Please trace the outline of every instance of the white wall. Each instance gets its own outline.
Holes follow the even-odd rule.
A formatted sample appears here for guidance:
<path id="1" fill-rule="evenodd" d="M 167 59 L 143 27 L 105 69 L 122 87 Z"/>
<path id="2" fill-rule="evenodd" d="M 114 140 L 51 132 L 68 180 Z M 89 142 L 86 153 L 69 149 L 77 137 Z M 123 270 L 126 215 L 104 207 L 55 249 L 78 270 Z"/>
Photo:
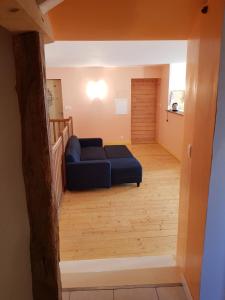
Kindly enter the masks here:
<path id="1" fill-rule="evenodd" d="M 206 233 L 204 252 L 201 285 L 201 300 L 225 300 L 225 22 L 224 24 L 224 30 L 222 46 L 222 55 L 221 60 L 219 85 L 217 110 L 216 125 L 213 149 L 213 157 L 211 178 L 208 205 Z"/>
<path id="2" fill-rule="evenodd" d="M 21 141 L 20 124 L 18 102 L 15 90 L 15 74 L 12 49 L 12 40 L 10 34 L 5 30 L 0 27 L 0 100 L 1 104 L 0 115 L 0 140 L 1 144 L 0 151 L 0 241 L 0 299 L 5 300 L 32 300 L 30 260 L 29 253 L 29 228 L 24 186 L 21 161 Z"/>

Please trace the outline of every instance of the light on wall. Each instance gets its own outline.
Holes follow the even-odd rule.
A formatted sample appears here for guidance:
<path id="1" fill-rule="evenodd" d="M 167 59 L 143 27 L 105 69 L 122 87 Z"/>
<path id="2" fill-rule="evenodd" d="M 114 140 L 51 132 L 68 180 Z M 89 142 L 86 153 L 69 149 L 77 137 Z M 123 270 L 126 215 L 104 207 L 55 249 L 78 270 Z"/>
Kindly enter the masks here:
<path id="1" fill-rule="evenodd" d="M 90 81 L 87 83 L 86 92 L 89 99 L 93 100 L 98 99 L 102 100 L 107 96 L 108 88 L 106 82 L 104 80 L 101 80 L 97 81 Z"/>
<path id="2" fill-rule="evenodd" d="M 186 86 L 186 63 L 172 63 L 174 64 L 170 64 L 170 68 L 169 85 L 169 90 L 185 90 Z"/>

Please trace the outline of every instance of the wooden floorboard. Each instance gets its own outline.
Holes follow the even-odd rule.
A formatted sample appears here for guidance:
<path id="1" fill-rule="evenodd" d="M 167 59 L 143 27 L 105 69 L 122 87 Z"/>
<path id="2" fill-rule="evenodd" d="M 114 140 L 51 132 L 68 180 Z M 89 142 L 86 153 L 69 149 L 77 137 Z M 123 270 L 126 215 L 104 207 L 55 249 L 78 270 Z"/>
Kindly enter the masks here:
<path id="1" fill-rule="evenodd" d="M 133 153 L 140 161 L 143 167 L 143 182 L 139 188 L 134 185 L 125 185 L 113 187 L 110 189 L 98 189 L 90 191 L 78 192 L 66 192 L 63 199 L 60 212 L 60 244 L 61 260 L 97 259 L 102 258 L 134 256 L 159 255 L 174 255 L 176 251 L 176 247 L 178 216 L 178 205 L 180 170 L 180 163 L 170 154 L 158 144 L 131 145 L 130 148 Z"/>

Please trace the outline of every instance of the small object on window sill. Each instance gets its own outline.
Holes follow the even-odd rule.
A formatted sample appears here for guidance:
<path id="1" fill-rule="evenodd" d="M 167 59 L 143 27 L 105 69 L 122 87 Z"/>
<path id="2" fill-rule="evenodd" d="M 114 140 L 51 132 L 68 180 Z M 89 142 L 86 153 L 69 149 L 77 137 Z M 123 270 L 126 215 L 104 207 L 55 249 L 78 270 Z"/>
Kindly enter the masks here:
<path id="1" fill-rule="evenodd" d="M 184 116 L 184 112 L 179 110 L 175 111 L 171 109 L 167 109 L 166 111 L 170 113 L 172 113 L 182 116 Z"/>
<path id="2" fill-rule="evenodd" d="M 178 103 L 176 102 L 175 101 L 172 105 L 172 111 L 176 112 L 177 110 L 178 112 Z"/>

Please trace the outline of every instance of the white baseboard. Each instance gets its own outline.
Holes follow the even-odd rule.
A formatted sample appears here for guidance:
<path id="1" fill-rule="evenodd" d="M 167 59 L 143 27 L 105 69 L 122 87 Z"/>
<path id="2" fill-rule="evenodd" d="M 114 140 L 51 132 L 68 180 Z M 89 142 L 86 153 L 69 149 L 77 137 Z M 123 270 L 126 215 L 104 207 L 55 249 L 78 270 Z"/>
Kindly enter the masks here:
<path id="1" fill-rule="evenodd" d="M 183 274 L 181 274 L 181 279 L 183 286 L 187 299 L 188 300 L 193 300 L 193 298 L 190 291 L 188 284 Z"/>

